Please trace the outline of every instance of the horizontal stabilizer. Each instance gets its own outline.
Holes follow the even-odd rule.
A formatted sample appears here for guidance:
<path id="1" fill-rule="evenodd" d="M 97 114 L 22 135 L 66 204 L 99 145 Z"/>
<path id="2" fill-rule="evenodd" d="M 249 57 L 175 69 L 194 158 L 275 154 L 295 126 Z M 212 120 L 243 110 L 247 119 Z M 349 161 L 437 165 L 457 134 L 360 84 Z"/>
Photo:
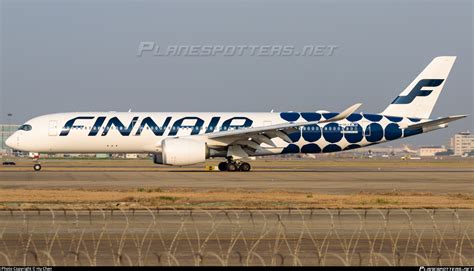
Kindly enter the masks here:
<path id="1" fill-rule="evenodd" d="M 468 115 L 454 115 L 456 116 L 451 116 L 443 118 L 435 119 L 437 120 L 431 120 L 414 124 L 410 125 L 406 127 L 401 127 L 404 128 L 414 128 L 412 129 L 421 128 L 427 128 L 441 125 L 446 124 L 450 122 L 458 120 L 463 118 L 467 116 Z"/>

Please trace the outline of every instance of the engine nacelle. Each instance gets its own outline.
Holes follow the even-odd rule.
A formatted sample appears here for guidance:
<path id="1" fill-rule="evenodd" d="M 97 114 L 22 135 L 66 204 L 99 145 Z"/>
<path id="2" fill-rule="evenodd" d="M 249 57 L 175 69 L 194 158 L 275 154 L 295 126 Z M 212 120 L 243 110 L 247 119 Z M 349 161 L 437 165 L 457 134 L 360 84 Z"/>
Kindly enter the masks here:
<path id="1" fill-rule="evenodd" d="M 192 139 L 174 138 L 169 138 L 162 141 L 162 153 L 154 154 L 154 163 L 158 164 L 175 165 L 190 165 L 202 162 L 204 162 L 209 156 L 208 148 L 206 143 L 202 141 Z"/>

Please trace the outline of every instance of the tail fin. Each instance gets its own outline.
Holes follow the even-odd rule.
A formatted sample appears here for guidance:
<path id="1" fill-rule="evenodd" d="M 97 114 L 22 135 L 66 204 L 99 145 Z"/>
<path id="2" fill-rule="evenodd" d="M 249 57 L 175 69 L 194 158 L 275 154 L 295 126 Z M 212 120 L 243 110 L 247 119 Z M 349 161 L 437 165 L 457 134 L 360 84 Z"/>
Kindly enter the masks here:
<path id="1" fill-rule="evenodd" d="M 456 58 L 455 56 L 441 56 L 433 59 L 431 62 L 416 78 L 381 114 L 385 115 L 424 118 L 429 118 L 429 117 L 440 94 Z"/>

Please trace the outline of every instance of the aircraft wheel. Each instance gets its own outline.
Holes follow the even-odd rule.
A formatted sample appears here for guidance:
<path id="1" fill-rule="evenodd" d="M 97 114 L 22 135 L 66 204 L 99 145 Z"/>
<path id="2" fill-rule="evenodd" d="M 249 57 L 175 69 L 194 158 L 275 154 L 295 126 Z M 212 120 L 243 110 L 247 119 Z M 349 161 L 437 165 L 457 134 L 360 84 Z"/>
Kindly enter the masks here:
<path id="1" fill-rule="evenodd" d="M 239 170 L 242 171 L 246 172 L 250 171 L 251 167 L 249 163 L 243 162 L 245 163 L 243 163 L 239 166 Z"/>
<path id="2" fill-rule="evenodd" d="M 34 170 L 36 171 L 40 171 L 42 167 L 41 166 L 40 164 L 35 164 L 33 167 Z"/>
<path id="3" fill-rule="evenodd" d="M 220 171 L 227 171 L 227 162 L 222 162 L 218 164 L 218 167 Z"/>
<path id="4" fill-rule="evenodd" d="M 236 171 L 237 169 L 237 167 L 235 163 L 227 163 L 227 170 L 230 171 Z"/>

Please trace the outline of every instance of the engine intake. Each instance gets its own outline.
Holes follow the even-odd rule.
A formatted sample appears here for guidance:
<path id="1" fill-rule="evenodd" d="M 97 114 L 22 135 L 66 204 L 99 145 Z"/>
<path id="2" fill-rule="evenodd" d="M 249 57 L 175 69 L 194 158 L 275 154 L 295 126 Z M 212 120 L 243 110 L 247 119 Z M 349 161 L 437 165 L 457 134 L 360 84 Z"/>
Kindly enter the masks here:
<path id="1" fill-rule="evenodd" d="M 162 152 L 154 155 L 154 163 L 158 164 L 173 165 L 190 165 L 198 163 L 203 162 L 209 157 L 209 153 L 206 142 L 201 141 L 192 139 L 174 138 L 169 138 L 162 141 Z"/>

